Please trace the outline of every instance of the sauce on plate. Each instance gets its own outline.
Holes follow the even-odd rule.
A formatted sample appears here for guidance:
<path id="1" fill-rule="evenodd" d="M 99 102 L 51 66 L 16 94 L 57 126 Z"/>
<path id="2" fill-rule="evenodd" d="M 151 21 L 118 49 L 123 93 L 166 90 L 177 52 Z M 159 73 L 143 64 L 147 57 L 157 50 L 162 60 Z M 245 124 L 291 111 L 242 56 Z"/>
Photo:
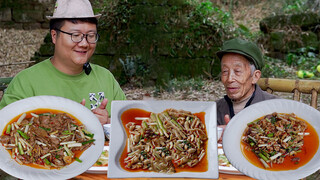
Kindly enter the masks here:
<path id="1" fill-rule="evenodd" d="M 127 135 L 129 134 L 129 130 L 125 125 L 130 122 L 133 122 L 137 124 L 141 125 L 142 120 L 135 120 L 135 117 L 150 117 L 151 112 L 136 108 L 132 108 L 127 110 L 122 113 L 121 118 L 122 123 L 124 128 Z M 208 171 L 208 158 L 206 153 L 202 160 L 195 166 L 193 167 L 186 167 L 182 168 L 175 166 L 176 173 L 177 172 L 204 172 Z M 127 156 L 127 143 L 124 148 L 119 161 L 120 161 L 120 166 L 127 171 L 132 172 L 150 172 L 149 170 L 137 169 L 130 169 L 126 168 L 125 160 L 124 160 Z M 196 116 L 205 124 L 205 112 L 202 112 L 193 114 Z M 207 152 L 207 141 L 205 144 L 205 151 Z"/>

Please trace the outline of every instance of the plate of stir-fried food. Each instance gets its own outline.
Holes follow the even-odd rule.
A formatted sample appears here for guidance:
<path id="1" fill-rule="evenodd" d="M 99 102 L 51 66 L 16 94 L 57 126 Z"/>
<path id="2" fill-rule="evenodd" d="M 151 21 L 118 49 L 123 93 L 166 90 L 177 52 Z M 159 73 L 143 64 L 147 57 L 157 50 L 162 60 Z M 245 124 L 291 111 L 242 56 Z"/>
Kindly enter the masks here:
<path id="1" fill-rule="evenodd" d="M 104 143 L 104 136 L 102 128 L 99 121 L 93 113 L 79 103 L 61 97 L 51 96 L 36 96 L 18 101 L 8 105 L 0 111 L 0 153 L 1 159 L 0 164 L 0 168 L 9 174 L 18 178 L 25 179 L 67 179 L 73 177 L 82 173 L 94 164 L 99 157 L 103 149 Z"/>
<path id="2" fill-rule="evenodd" d="M 243 173 L 257 179 L 300 179 L 312 174 L 319 169 L 320 165 L 319 137 L 320 127 L 320 112 L 312 107 L 303 103 L 291 100 L 279 99 L 269 100 L 254 104 L 246 108 L 234 116 L 226 128 L 223 137 L 223 147 L 225 155 L 233 166 Z"/>
<path id="3" fill-rule="evenodd" d="M 113 101 L 112 106 L 112 112 L 110 144 L 108 178 L 143 177 L 181 177 L 218 178 L 217 140 L 216 123 L 216 107 L 214 102 L 169 101 Z"/>

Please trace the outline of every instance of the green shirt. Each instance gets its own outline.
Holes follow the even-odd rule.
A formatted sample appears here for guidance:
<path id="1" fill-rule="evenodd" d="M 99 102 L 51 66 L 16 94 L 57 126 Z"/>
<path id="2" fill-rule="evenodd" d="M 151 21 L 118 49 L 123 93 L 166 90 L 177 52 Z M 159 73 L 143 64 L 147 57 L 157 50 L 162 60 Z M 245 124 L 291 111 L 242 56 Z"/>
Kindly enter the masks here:
<path id="1" fill-rule="evenodd" d="M 24 98 L 41 95 L 51 95 L 64 97 L 80 103 L 84 98 L 86 101 L 86 108 L 93 109 L 98 107 L 104 98 L 108 99 L 107 109 L 110 116 L 111 110 L 111 100 L 125 100 L 126 98 L 121 88 L 110 71 L 100 66 L 91 63 L 92 70 L 90 74 L 86 75 L 84 71 L 77 75 L 68 75 L 59 71 L 54 67 L 49 58 L 37 64 L 18 73 L 13 79 L 6 90 L 0 103 L 0 109 L 11 103 Z"/>

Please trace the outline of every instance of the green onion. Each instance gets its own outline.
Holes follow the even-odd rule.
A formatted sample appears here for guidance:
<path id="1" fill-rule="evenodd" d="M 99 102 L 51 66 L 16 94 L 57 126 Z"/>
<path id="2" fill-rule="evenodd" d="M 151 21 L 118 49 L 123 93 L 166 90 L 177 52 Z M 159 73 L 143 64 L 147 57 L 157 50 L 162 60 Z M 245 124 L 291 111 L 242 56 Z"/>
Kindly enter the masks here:
<path id="1" fill-rule="evenodd" d="M 6 134 L 10 134 L 11 130 L 11 125 L 10 123 L 7 127 L 6 132 Z"/>
<path id="2" fill-rule="evenodd" d="M 142 125 L 146 130 L 148 127 L 148 126 L 146 122 L 144 121 L 143 120 Z"/>
<path id="3" fill-rule="evenodd" d="M 261 120 L 259 119 L 256 120 L 251 122 L 246 125 L 251 125 L 259 122 Z"/>
<path id="4" fill-rule="evenodd" d="M 270 133 L 266 135 L 269 137 L 273 137 L 274 135 L 274 133 Z"/>
<path id="5" fill-rule="evenodd" d="M 62 134 L 67 135 L 72 135 L 74 134 L 68 131 L 64 131 L 63 133 L 62 131 Z"/>
<path id="6" fill-rule="evenodd" d="M 46 128 L 42 127 L 39 126 L 39 128 L 44 130 L 47 131 L 51 131 L 51 129 L 50 128 Z"/>
<path id="7" fill-rule="evenodd" d="M 78 159 L 80 158 L 75 157 L 75 160 L 80 163 L 82 163 L 82 160 Z"/>
<path id="8" fill-rule="evenodd" d="M 273 125 L 276 121 L 276 118 L 274 117 L 275 116 L 271 117 L 271 122 Z"/>
<path id="9" fill-rule="evenodd" d="M 20 130 L 17 130 L 18 133 L 24 138 L 28 140 L 30 137 L 25 133 Z"/>
<path id="10" fill-rule="evenodd" d="M 50 116 L 52 114 L 48 113 L 41 113 L 43 114 L 39 114 L 39 116 Z"/>
<path id="11" fill-rule="evenodd" d="M 50 165 L 51 164 L 49 160 L 45 158 L 43 159 L 45 163 L 45 164 Z"/>
<path id="12" fill-rule="evenodd" d="M 178 145 L 176 145 L 176 148 L 181 151 L 185 151 Z"/>
<path id="13" fill-rule="evenodd" d="M 84 145 L 95 141 L 95 139 L 93 139 L 86 141 L 82 142 L 82 145 Z"/>
<path id="14" fill-rule="evenodd" d="M 18 142 L 18 148 L 20 155 L 23 155 L 24 153 L 22 146 L 20 142 Z"/>
<path id="15" fill-rule="evenodd" d="M 94 137 L 94 134 L 92 134 L 88 131 L 84 129 L 82 130 L 85 135 L 92 138 Z"/>
<path id="16" fill-rule="evenodd" d="M 258 154 L 263 160 L 268 161 L 268 158 L 266 157 L 261 153 Z"/>

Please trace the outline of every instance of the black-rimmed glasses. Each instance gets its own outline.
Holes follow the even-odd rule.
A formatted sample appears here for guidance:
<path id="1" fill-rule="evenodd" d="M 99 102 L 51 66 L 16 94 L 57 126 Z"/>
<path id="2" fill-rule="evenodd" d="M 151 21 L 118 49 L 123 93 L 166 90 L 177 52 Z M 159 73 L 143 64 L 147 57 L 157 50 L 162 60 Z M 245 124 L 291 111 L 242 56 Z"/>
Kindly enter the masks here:
<path id="1" fill-rule="evenodd" d="M 63 31 L 59 29 L 54 29 L 56 30 L 63 33 L 67 34 L 71 36 L 71 40 L 76 43 L 78 43 L 82 41 L 84 37 L 85 37 L 88 43 L 94 44 L 98 41 L 99 37 L 99 34 L 95 33 L 92 32 L 92 33 L 85 34 L 78 32 L 71 33 Z"/>

